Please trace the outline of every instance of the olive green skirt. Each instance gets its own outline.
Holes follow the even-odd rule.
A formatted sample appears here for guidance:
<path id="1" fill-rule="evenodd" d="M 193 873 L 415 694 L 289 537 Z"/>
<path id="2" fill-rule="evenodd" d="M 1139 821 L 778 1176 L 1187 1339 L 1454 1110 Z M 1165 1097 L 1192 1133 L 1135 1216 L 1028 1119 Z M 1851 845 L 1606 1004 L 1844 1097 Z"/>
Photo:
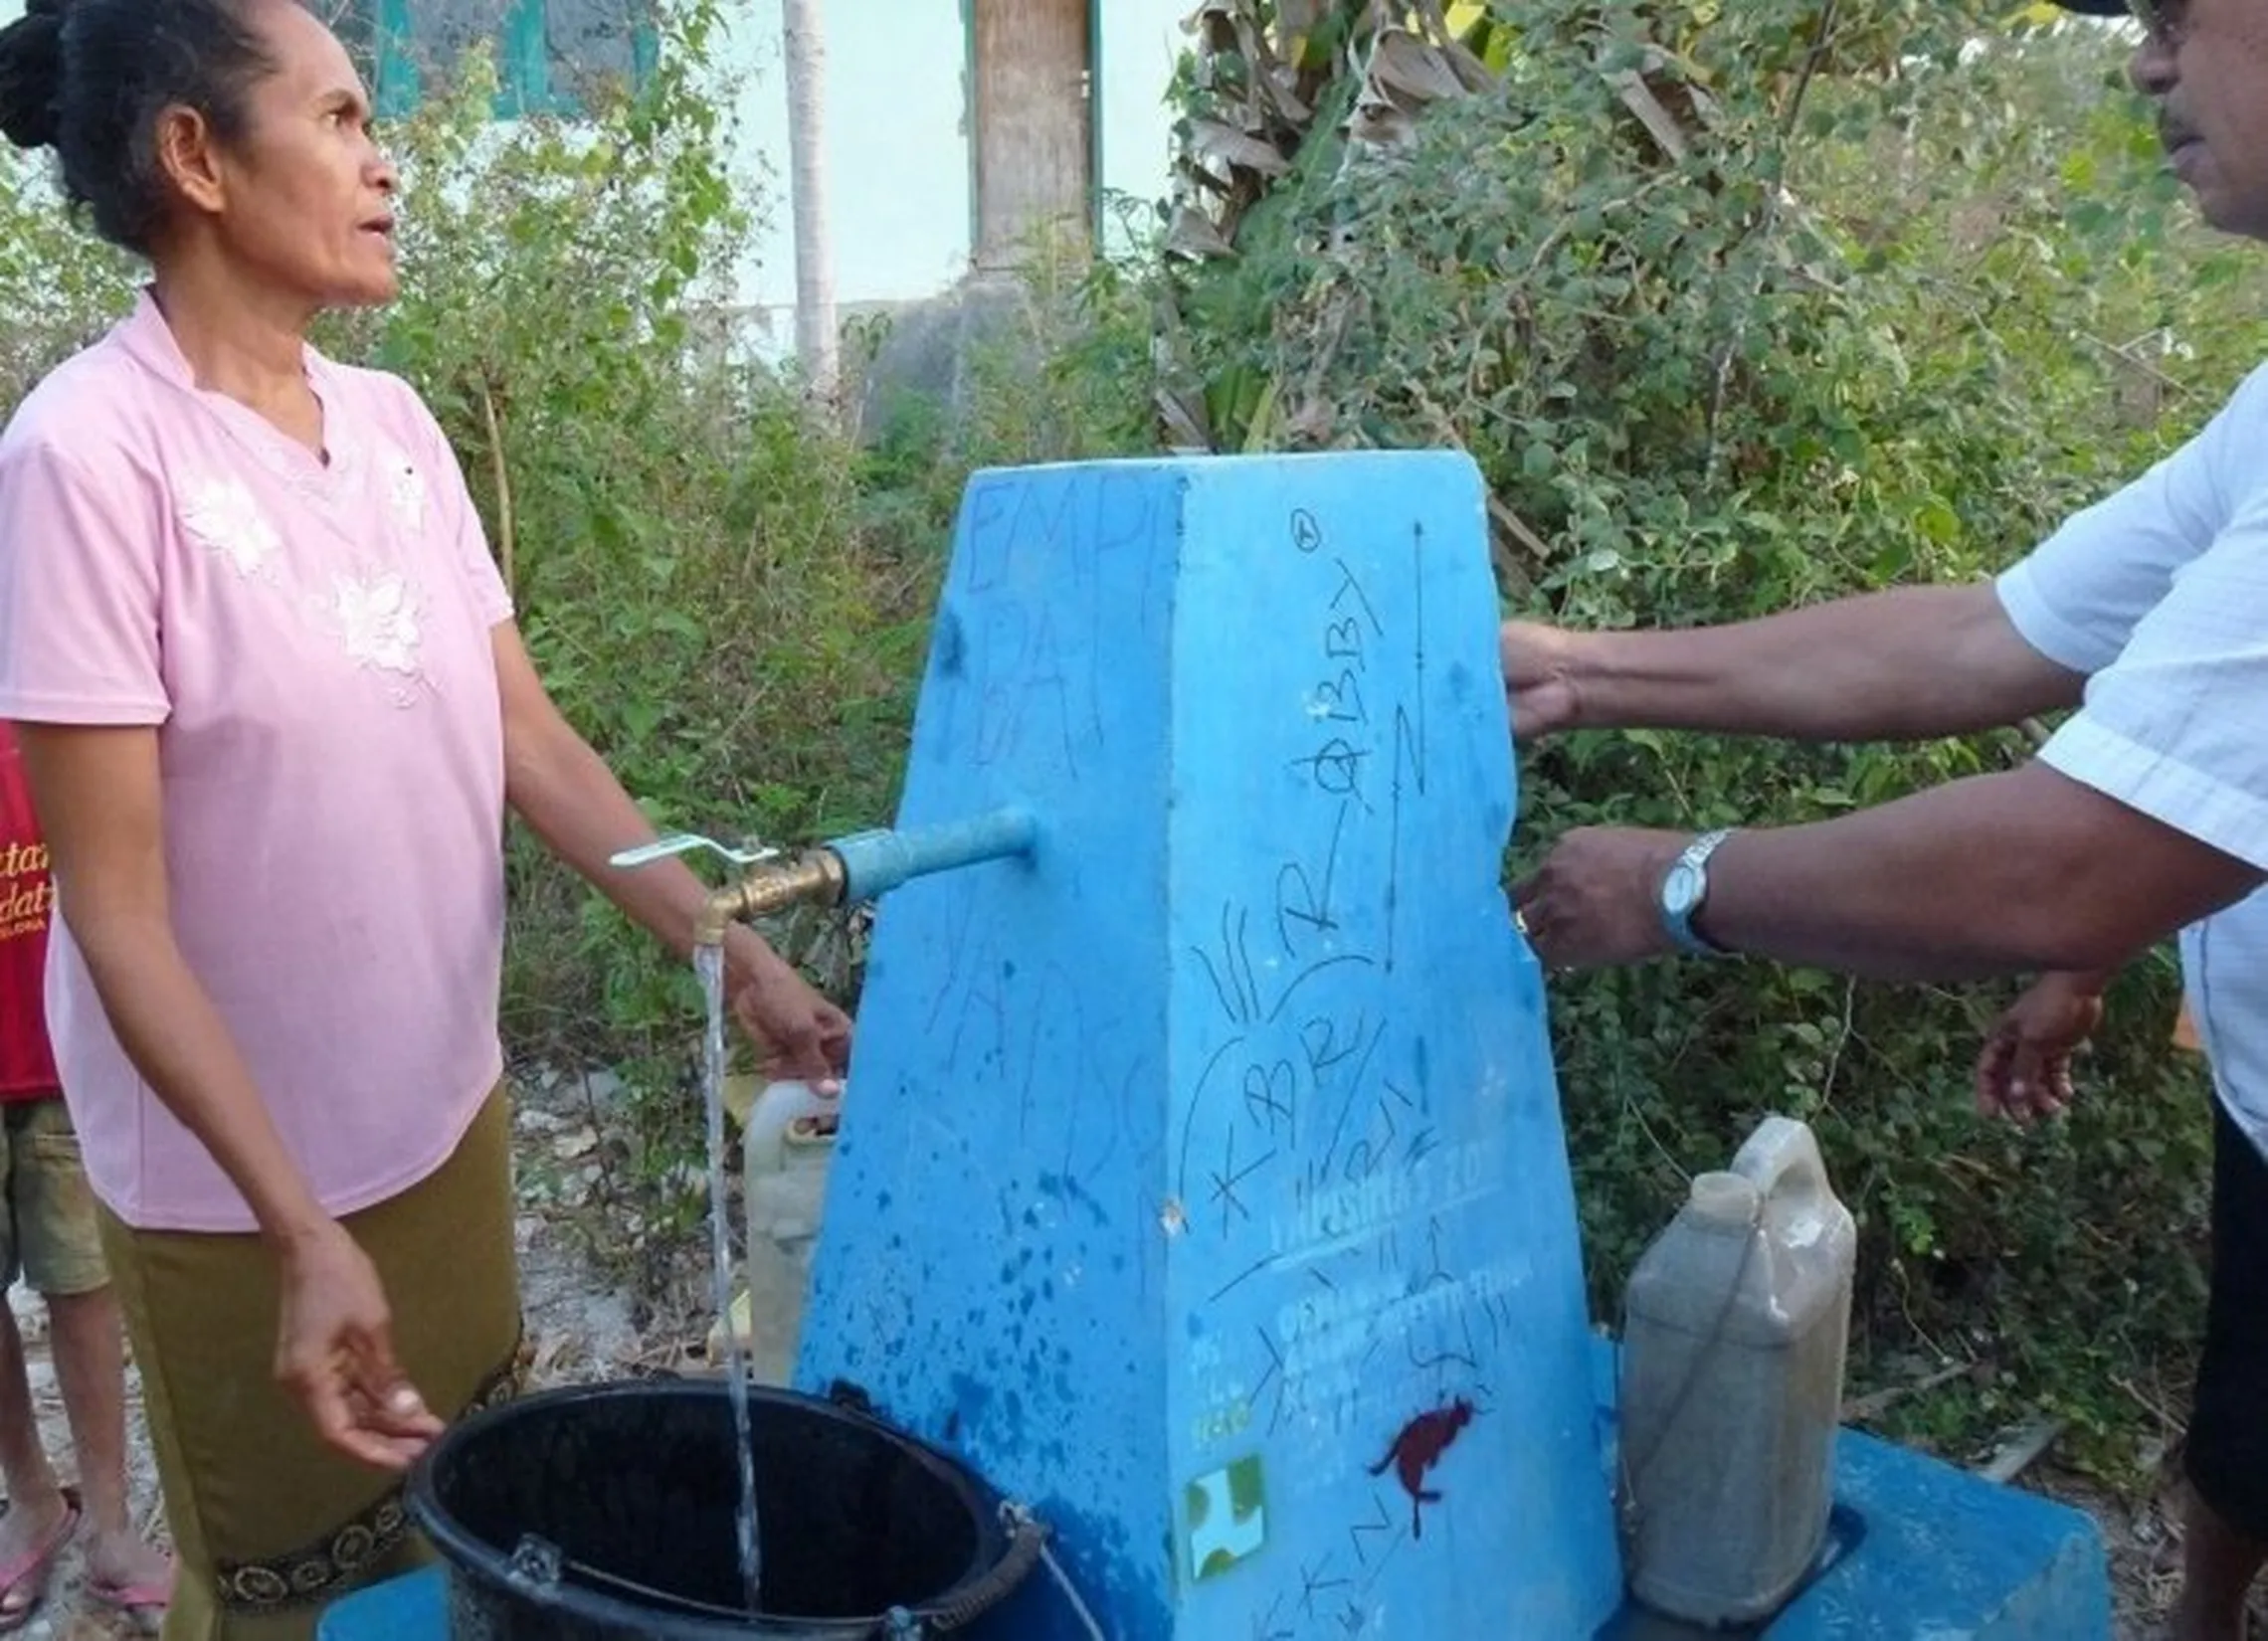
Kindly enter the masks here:
<path id="1" fill-rule="evenodd" d="M 353 1590 L 414 1566 L 429 1553 L 405 1521 L 399 1479 L 361 1465 L 323 1444 L 304 1411 L 274 1377 L 280 1279 L 274 1257 L 256 1235 L 137 1231 L 103 1211 L 101 1235 L 141 1378 L 145 1411 L 179 1571 L 163 1641 L 309 1641 L 325 1606 Z M 514 1393 L 522 1368 L 507 1101 L 501 1088 L 491 1095 L 451 1160 L 420 1185 L 342 1221 L 375 1264 L 389 1300 L 396 1357 L 437 1413 L 447 1419 Z"/>

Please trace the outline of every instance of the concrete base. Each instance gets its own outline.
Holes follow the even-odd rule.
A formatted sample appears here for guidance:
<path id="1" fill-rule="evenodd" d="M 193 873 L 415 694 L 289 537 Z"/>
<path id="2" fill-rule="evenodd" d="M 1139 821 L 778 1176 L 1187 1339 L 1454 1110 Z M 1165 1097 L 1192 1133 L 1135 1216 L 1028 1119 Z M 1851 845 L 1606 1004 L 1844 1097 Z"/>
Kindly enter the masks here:
<path id="1" fill-rule="evenodd" d="M 1846 1431 L 1838 1443 L 1838 1530 L 1846 1548 L 1768 1626 L 1742 1631 L 1704 1631 L 1631 1607 L 1597 1641 L 2102 1641 L 2111 1636 L 2112 1602 L 2104 1548 L 2092 1520 L 2040 1496 L 1999 1486 L 1865 1435 Z"/>
<path id="2" fill-rule="evenodd" d="M 1708 1631 L 1668 1621 L 1631 1605 L 1595 1641 L 2110 1641 L 2113 1609 L 2105 1548 L 2092 1518 L 2038 1495 L 2002 1485 L 1859 1432 L 1844 1429 L 1837 1438 L 1835 1505 L 1821 1569 L 1768 1625 L 1742 1631 Z M 1603 1337 L 1594 1341 L 1592 1387 L 1611 1472 L 1617 1440 L 1617 1346 Z"/>
<path id="3" fill-rule="evenodd" d="M 1838 1503 L 1857 1520 L 1863 1535 L 1840 1561 L 1830 1566 L 1764 1631 L 1770 1641 L 2110 1641 L 2112 1601 L 2105 1548 L 2093 1519 L 2037 1495 L 2000 1486 L 1862 1434 L 1845 1431 L 1838 1441 Z"/>
<path id="4" fill-rule="evenodd" d="M 1845 1432 L 1838 1445 L 1838 1503 L 1856 1539 L 1773 1623 L 1755 1634 L 1759 1641 L 2110 1641 L 2111 1598 L 2104 1547 L 2091 1519 L 2031 1493 L 2005 1488 L 1859 1433 Z M 441 1573 L 428 1568 L 335 1603 L 320 1622 L 316 1641 L 446 1641 L 446 1611 Z M 1704 1634 L 1631 1611 L 1600 1641 L 1686 1641 Z"/>

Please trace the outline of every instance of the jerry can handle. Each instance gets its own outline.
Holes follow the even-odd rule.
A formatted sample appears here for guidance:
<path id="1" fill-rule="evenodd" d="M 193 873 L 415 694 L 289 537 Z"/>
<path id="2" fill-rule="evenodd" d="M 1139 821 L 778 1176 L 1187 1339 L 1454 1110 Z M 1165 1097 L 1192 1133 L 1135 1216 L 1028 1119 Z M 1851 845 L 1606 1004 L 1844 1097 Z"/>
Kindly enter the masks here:
<path id="1" fill-rule="evenodd" d="M 1732 1162 L 1730 1171 L 1752 1181 L 1767 1205 L 1815 1204 L 1831 1196 L 1831 1188 L 1813 1132 L 1802 1122 L 1777 1114 L 1767 1117 L 1746 1141 Z"/>
<path id="2" fill-rule="evenodd" d="M 777 1173 L 785 1166 L 789 1147 L 798 1125 L 838 1114 L 841 1108 L 841 1093 L 823 1093 L 806 1082 L 774 1080 L 761 1091 L 751 1109 L 743 1140 L 744 1169 L 751 1177 Z M 809 1136 L 802 1138 L 802 1144 L 811 1144 Z"/>

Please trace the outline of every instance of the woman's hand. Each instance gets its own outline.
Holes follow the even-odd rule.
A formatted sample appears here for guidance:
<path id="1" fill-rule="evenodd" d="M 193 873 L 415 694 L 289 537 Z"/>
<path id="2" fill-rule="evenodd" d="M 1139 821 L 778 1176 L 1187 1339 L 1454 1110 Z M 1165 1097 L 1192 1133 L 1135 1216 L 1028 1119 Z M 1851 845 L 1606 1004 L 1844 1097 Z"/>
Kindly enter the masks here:
<path id="1" fill-rule="evenodd" d="M 752 929 L 735 924 L 726 936 L 727 994 L 734 1016 L 760 1052 L 764 1077 L 806 1080 L 825 1091 L 838 1084 L 848 1064 L 852 1025 L 850 1018 L 814 989 Z"/>
<path id="2" fill-rule="evenodd" d="M 283 1254 L 277 1376 L 304 1407 L 319 1433 L 332 1447 L 378 1469 L 397 1472 L 405 1470 L 443 1429 L 394 1358 L 390 1332 L 390 1311 L 375 1268 L 352 1235 L 334 1220 L 325 1219 L 287 1243 Z"/>
<path id="3" fill-rule="evenodd" d="M 552 849 L 639 923 L 681 953 L 689 953 L 691 933 L 702 916 L 709 890 L 682 861 L 671 859 L 629 870 L 612 865 L 618 850 L 653 839 L 654 829 L 600 758 L 558 712 L 538 677 L 515 629 L 507 623 L 494 632 L 507 763 L 507 802 Z M 851 1021 L 804 981 L 753 930 L 736 924 L 726 936 L 727 995 L 733 1013 L 763 1055 L 765 1076 L 825 1083 L 838 1079 L 847 1064 Z"/>

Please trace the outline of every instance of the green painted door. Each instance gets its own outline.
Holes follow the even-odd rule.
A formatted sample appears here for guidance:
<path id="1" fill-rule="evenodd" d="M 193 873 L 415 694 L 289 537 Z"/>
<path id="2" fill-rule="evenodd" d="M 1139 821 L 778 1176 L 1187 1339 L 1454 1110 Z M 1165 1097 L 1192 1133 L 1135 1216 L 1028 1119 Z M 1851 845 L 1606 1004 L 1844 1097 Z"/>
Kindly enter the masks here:
<path id="1" fill-rule="evenodd" d="M 434 67 L 431 58 L 459 53 L 481 38 L 491 26 L 498 82 L 493 113 L 500 119 L 543 114 L 572 117 L 584 109 L 577 86 L 584 74 L 622 74 L 638 85 L 653 71 L 659 37 L 649 9 L 638 0 L 351 0 L 341 30 L 364 45 L 372 69 L 375 101 L 382 116 L 399 117 L 417 107 L 423 94 L 422 70 Z"/>

